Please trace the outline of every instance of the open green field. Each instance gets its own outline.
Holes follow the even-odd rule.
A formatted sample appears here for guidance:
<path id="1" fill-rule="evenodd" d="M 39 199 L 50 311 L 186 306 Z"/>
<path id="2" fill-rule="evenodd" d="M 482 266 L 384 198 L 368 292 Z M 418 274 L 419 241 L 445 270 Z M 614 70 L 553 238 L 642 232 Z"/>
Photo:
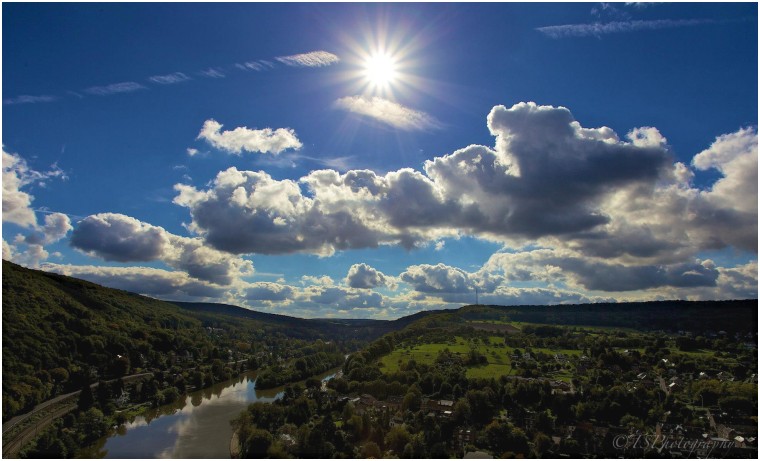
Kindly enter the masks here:
<path id="1" fill-rule="evenodd" d="M 617 332 L 637 333 L 641 331 L 632 328 L 613 326 L 580 325 L 571 324 L 565 325 L 559 325 L 552 323 L 541 323 L 517 321 L 510 321 L 508 322 L 503 322 L 509 324 L 516 328 L 521 329 L 525 326 L 532 326 L 536 327 L 541 326 L 556 326 L 566 328 L 573 330 L 584 330 L 588 332 L 610 333 Z"/>
<path id="2" fill-rule="evenodd" d="M 714 357 L 716 351 L 707 349 L 702 349 L 691 351 L 682 351 L 677 349 L 674 345 L 672 349 L 672 355 L 678 355 L 694 357 L 707 358 Z"/>
<path id="3" fill-rule="evenodd" d="M 433 364 L 439 353 L 446 349 L 463 357 L 467 355 L 471 349 L 475 349 L 488 359 L 488 365 L 469 367 L 466 374 L 468 378 L 483 378 L 496 377 L 511 373 L 511 362 L 510 358 L 515 349 L 505 345 L 502 337 L 490 336 L 487 344 L 477 340 L 467 339 L 458 336 L 446 343 L 429 343 L 405 347 L 396 348 L 393 352 L 380 358 L 379 363 L 381 370 L 387 373 L 397 372 L 403 364 L 413 359 L 418 363 L 427 364 Z M 559 350 L 552 350 L 544 348 L 532 348 L 533 353 L 541 352 L 550 355 L 561 353 L 567 356 L 579 356 L 582 351 L 565 349 Z M 556 379 L 569 380 L 570 374 L 559 374 Z"/>

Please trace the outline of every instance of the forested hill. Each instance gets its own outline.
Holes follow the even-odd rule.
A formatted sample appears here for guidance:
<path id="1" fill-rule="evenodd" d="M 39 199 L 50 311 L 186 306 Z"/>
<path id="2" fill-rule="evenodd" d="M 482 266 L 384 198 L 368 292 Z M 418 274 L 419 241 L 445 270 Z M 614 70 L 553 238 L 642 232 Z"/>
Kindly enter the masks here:
<path id="1" fill-rule="evenodd" d="M 253 310 L 232 305 L 215 303 L 179 302 L 172 302 L 184 310 L 190 312 L 197 318 L 213 322 L 213 316 L 221 316 L 260 321 L 286 328 L 290 336 L 308 339 L 320 338 L 325 339 L 355 339 L 372 340 L 384 334 L 401 329 L 416 321 L 432 315 L 456 312 L 456 309 L 423 311 L 393 320 L 323 318 L 307 319 L 278 314 L 268 313 Z"/>
<path id="2" fill-rule="evenodd" d="M 204 332 L 202 322 L 189 315 L 173 304 L 119 290 L 111 289 L 70 277 L 28 269 L 3 260 L 2 323 L 2 361 L 3 375 L 2 386 L 3 420 L 55 395 L 81 388 L 84 382 L 92 382 L 100 378 L 124 375 L 157 360 L 171 351 L 189 351 L 198 353 L 211 347 L 211 343 Z"/>
<path id="3" fill-rule="evenodd" d="M 471 305 L 455 310 L 426 312 L 414 322 L 407 322 L 412 316 L 398 319 L 414 326 L 440 326 L 444 324 L 461 325 L 465 323 L 492 322 L 520 322 L 564 326 L 589 326 L 627 328 L 642 330 L 659 330 L 673 332 L 681 331 L 702 332 L 757 332 L 758 312 L 758 299 L 743 300 L 705 301 L 684 301 L 678 300 L 666 301 L 540 306 L 513 306 Z"/>
<path id="4" fill-rule="evenodd" d="M 179 357 L 197 364 L 206 364 L 219 356 L 218 351 L 250 349 L 254 345 L 290 339 L 337 341 L 350 350 L 391 331 L 401 328 L 418 316 L 398 321 L 307 319 L 257 312 L 234 306 L 204 303 L 170 303 L 120 290 L 108 288 L 76 278 L 25 268 L 3 260 L 2 320 L 3 324 L 2 395 L 4 421 L 54 396 L 81 389 L 85 384 L 144 371 L 164 370 Z"/>
<path id="5" fill-rule="evenodd" d="M 398 329 L 392 322 L 381 320 L 361 319 L 357 320 L 349 319 L 306 319 L 284 315 L 262 312 L 227 304 L 211 303 L 172 302 L 196 317 L 205 320 L 212 321 L 214 316 L 222 316 L 253 320 L 284 328 L 289 336 L 305 339 L 315 339 L 319 338 L 327 340 L 332 339 L 373 339 L 391 331 Z"/>

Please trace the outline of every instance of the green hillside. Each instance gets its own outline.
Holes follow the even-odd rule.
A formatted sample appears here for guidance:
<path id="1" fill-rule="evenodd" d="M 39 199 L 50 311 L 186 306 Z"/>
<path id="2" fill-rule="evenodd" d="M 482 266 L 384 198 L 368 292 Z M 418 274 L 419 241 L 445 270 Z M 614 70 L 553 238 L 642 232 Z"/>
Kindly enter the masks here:
<path id="1" fill-rule="evenodd" d="M 393 321 L 322 319 L 306 319 L 256 312 L 234 306 L 205 303 L 169 303 L 65 276 L 28 269 L 3 260 L 2 320 L 3 324 L 3 421 L 53 396 L 80 389 L 84 384 L 140 372 L 167 370 L 172 366 L 207 366 L 214 360 L 251 360 L 250 365 L 260 367 L 269 364 L 253 358 L 265 351 L 273 352 L 281 360 L 293 360 L 316 352 L 308 343 L 319 339 L 337 342 L 341 351 L 355 351 L 383 334 L 403 330 L 405 335 L 418 335 L 425 330 L 470 328 L 498 335 L 527 325 L 547 325 L 628 328 L 642 330 L 713 332 L 755 332 L 757 323 L 757 300 L 706 302 L 671 301 L 646 303 L 594 304 L 567 306 L 468 306 L 455 310 L 421 312 Z M 397 357 L 387 359 L 389 369 L 397 366 Z M 506 366 L 507 361 L 502 358 L 493 364 Z"/>
<path id="2" fill-rule="evenodd" d="M 565 326 L 585 326 L 607 328 L 627 328 L 639 330 L 714 332 L 724 331 L 728 333 L 757 331 L 758 300 L 754 299 L 744 300 L 704 301 L 685 301 L 681 300 L 642 302 L 539 306 L 505 306 L 475 305 L 465 306 L 457 310 L 429 311 L 412 322 L 408 321 L 412 316 L 399 319 L 412 327 L 459 326 L 468 325 L 481 329 L 499 330 L 508 329 L 508 325 L 524 323 Z M 489 329 L 485 323 L 492 325 Z"/>
<path id="3" fill-rule="evenodd" d="M 3 324 L 3 376 L 2 391 L 4 420 L 52 396 L 81 388 L 83 383 L 132 373 L 157 363 L 170 352 L 187 351 L 198 356 L 213 347 L 199 320 L 188 315 L 175 305 L 119 290 L 109 289 L 79 279 L 27 269 L 3 260 L 2 320 Z"/>

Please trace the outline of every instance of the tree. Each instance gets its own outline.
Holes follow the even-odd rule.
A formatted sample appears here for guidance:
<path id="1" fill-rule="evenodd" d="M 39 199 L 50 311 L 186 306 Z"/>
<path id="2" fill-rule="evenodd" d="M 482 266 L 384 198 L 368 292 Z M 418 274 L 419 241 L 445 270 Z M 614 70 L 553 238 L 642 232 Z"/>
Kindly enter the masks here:
<path id="1" fill-rule="evenodd" d="M 382 457 L 382 453 L 377 443 L 371 441 L 362 445 L 360 453 L 362 458 L 373 458 L 377 459 Z"/>
<path id="2" fill-rule="evenodd" d="M 421 404 L 421 397 L 419 394 L 412 392 L 408 392 L 405 396 L 402 402 L 402 410 L 407 411 L 407 410 L 412 411 L 419 411 Z"/>
<path id="3" fill-rule="evenodd" d="M 534 437 L 533 444 L 536 457 L 541 457 L 552 447 L 553 443 L 552 439 L 547 435 L 540 432 Z"/>
<path id="4" fill-rule="evenodd" d="M 129 357 L 125 355 L 126 356 L 118 356 L 113 365 L 113 372 L 117 377 L 121 377 L 129 374 L 131 368 L 130 361 Z"/>
<path id="5" fill-rule="evenodd" d="M 102 436 L 108 428 L 107 423 L 102 412 L 96 408 L 90 408 L 79 416 L 77 424 L 77 432 L 84 435 L 85 442 L 90 442 L 96 440 Z"/>
<path id="6" fill-rule="evenodd" d="M 412 436 L 410 442 L 406 444 L 404 448 L 402 457 L 408 459 L 422 459 L 427 457 L 424 440 L 421 434 L 416 434 Z"/>
<path id="7" fill-rule="evenodd" d="M 69 373 L 66 369 L 61 367 L 51 369 L 49 373 L 52 380 L 57 384 L 61 384 L 69 380 Z"/>
<path id="8" fill-rule="evenodd" d="M 385 437 L 385 446 L 389 449 L 393 450 L 395 455 L 402 455 L 404 448 L 411 440 L 411 436 L 405 428 L 401 426 L 393 426 L 388 432 Z"/>
<path id="9" fill-rule="evenodd" d="M 471 409 L 473 420 L 482 424 L 486 423 L 492 419 L 495 411 L 495 408 L 491 401 L 490 396 L 492 392 L 490 388 L 486 388 L 486 390 L 471 390 L 467 392 L 466 397 Z"/>
<path id="10" fill-rule="evenodd" d="M 266 430 L 257 428 L 253 428 L 248 435 L 244 443 L 244 447 L 243 451 L 247 457 L 254 457 L 258 458 L 265 457 L 273 439 L 271 434 Z"/>
<path id="11" fill-rule="evenodd" d="M 112 398 L 111 391 L 109 384 L 102 380 L 100 380 L 96 389 L 96 394 L 98 403 L 102 407 Z"/>
<path id="12" fill-rule="evenodd" d="M 88 410 L 93 406 L 94 402 L 94 397 L 91 389 L 89 384 L 85 382 L 80 392 L 78 402 L 78 406 L 79 410 L 84 411 Z"/>
<path id="13" fill-rule="evenodd" d="M 547 410 L 542 411 L 537 414 L 536 423 L 536 429 L 546 434 L 551 434 L 553 431 L 556 418 L 553 415 L 550 409 L 545 409 Z"/>

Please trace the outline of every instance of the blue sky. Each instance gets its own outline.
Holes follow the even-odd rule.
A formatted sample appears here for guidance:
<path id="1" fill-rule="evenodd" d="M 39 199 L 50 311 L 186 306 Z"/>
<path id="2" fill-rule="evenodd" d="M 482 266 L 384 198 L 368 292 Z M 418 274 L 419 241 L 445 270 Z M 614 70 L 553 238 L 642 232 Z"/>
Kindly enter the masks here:
<path id="1" fill-rule="evenodd" d="M 3 4 L 3 259 L 165 299 L 227 302 L 262 310 L 312 317 L 396 317 L 422 310 L 472 303 L 476 287 L 482 301 L 497 304 L 550 304 L 619 300 L 748 298 L 757 296 L 757 4 L 160 4 Z"/>

